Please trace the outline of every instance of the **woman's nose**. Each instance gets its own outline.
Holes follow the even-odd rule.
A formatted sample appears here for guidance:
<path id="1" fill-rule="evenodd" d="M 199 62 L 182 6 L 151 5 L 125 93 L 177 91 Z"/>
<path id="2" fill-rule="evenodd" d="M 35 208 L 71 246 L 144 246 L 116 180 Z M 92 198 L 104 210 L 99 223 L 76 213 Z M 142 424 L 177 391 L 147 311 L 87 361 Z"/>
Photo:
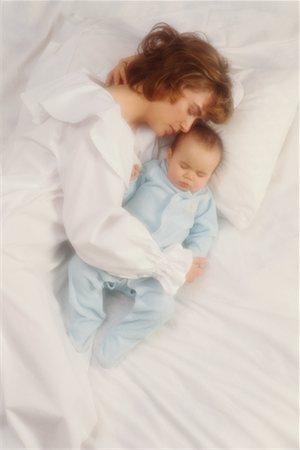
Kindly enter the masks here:
<path id="1" fill-rule="evenodd" d="M 190 116 L 189 116 L 182 122 L 181 123 L 180 127 L 182 132 L 187 133 L 190 129 L 195 119 L 194 117 Z"/>

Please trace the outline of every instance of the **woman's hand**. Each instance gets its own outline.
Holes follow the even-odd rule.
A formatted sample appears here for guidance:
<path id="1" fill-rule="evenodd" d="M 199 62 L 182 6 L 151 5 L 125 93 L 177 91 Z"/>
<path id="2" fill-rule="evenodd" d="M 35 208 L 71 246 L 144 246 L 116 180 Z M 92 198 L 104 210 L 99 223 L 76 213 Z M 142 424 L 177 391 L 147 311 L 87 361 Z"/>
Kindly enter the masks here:
<path id="1" fill-rule="evenodd" d="M 190 283 L 203 274 L 204 268 L 207 262 L 207 259 L 203 257 L 194 257 L 193 260 L 192 265 L 190 269 L 187 273 L 186 276 L 186 282 Z"/>
<path id="2" fill-rule="evenodd" d="M 123 84 L 127 84 L 126 72 L 126 68 L 129 63 L 137 57 L 135 55 L 124 58 L 119 61 L 119 62 L 108 74 L 105 82 L 106 86 Z"/>

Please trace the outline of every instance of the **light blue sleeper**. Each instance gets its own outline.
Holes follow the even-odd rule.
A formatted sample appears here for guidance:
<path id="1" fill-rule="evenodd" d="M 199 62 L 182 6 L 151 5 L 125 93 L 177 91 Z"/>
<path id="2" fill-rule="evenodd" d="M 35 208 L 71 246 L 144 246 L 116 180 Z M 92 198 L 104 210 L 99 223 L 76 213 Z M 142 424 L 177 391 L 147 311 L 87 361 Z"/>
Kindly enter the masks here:
<path id="1" fill-rule="evenodd" d="M 128 352 L 143 339 L 164 323 L 171 317 L 174 307 L 174 300 L 172 296 L 166 294 L 157 280 L 153 278 L 127 279 L 115 277 L 101 270 L 91 266 L 75 255 L 71 260 L 69 266 L 69 296 L 71 311 L 71 317 L 68 332 L 73 344 L 78 351 L 85 351 L 94 335 L 105 319 L 105 313 L 103 309 L 103 289 L 117 290 L 134 299 L 134 306 L 121 322 L 109 330 L 96 354 L 99 363 L 104 367 L 110 367 L 118 364 Z M 218 231 L 216 208 L 210 189 L 206 187 L 195 193 L 179 190 L 167 177 L 165 160 L 160 161 L 156 160 L 145 164 L 138 180 L 131 185 L 124 198 L 123 207 L 143 222 L 159 245 L 163 249 L 178 243 L 191 250 L 194 256 L 206 256 L 213 240 Z"/>

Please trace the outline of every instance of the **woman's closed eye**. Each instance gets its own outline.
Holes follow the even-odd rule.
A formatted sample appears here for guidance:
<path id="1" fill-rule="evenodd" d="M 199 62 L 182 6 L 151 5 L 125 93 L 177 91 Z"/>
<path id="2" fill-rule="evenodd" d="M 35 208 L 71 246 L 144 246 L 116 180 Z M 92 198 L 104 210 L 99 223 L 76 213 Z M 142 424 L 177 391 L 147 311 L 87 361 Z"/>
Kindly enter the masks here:
<path id="1" fill-rule="evenodd" d="M 201 118 L 202 114 L 202 113 L 201 109 L 197 106 L 196 105 L 192 105 L 188 110 L 188 114 L 194 117 L 196 117 Z"/>
<path id="2" fill-rule="evenodd" d="M 197 111 L 196 113 L 195 108 L 189 108 L 188 111 L 188 113 L 190 116 L 197 117 Z"/>

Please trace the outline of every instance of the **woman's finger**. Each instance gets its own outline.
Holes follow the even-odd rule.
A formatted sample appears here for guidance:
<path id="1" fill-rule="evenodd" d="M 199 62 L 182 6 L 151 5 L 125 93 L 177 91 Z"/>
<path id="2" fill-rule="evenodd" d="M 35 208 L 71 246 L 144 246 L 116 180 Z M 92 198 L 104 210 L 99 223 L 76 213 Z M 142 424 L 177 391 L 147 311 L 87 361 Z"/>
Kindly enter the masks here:
<path id="1" fill-rule="evenodd" d="M 120 68 L 120 73 L 119 71 L 121 81 L 123 84 L 127 84 L 127 80 L 126 71 L 127 64 L 125 63 L 123 63 Z"/>
<path id="2" fill-rule="evenodd" d="M 126 72 L 126 68 L 127 64 L 125 61 L 121 61 L 116 67 L 113 71 L 113 77 L 114 83 L 115 85 L 122 84 L 127 84 Z"/>
<path id="3" fill-rule="evenodd" d="M 115 85 L 119 85 L 120 83 L 120 74 L 119 70 L 114 70 L 113 73 L 113 84 Z"/>
<path id="4" fill-rule="evenodd" d="M 121 84 L 127 84 L 126 68 L 128 63 L 126 59 L 120 61 L 114 69 L 109 72 L 106 78 L 105 84 L 108 86 L 112 85 L 112 84 L 116 85 Z"/>
<path id="5" fill-rule="evenodd" d="M 113 80 L 113 71 L 110 71 L 107 76 L 105 81 L 105 85 L 108 86 L 110 86 Z"/>

